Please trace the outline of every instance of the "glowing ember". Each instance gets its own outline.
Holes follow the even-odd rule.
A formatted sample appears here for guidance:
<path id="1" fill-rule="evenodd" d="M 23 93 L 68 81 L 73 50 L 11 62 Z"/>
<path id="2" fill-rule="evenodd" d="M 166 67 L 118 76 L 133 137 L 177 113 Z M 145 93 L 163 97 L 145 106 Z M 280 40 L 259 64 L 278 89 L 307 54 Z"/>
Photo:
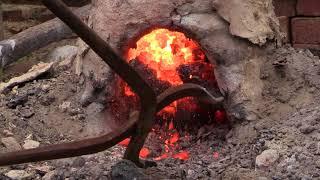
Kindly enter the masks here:
<path id="1" fill-rule="evenodd" d="M 158 161 L 165 159 L 167 159 L 169 156 L 169 154 L 165 153 L 160 156 L 153 159 L 153 160 Z"/>
<path id="2" fill-rule="evenodd" d="M 131 138 L 127 138 L 125 139 L 119 143 L 119 145 L 124 146 L 125 146 L 125 147 L 129 145 L 130 139 Z"/>
<path id="3" fill-rule="evenodd" d="M 149 149 L 145 148 L 142 148 L 139 155 L 141 158 L 147 158 L 148 157 L 150 153 Z"/>
<path id="4" fill-rule="evenodd" d="M 215 112 L 215 118 L 217 122 L 222 123 L 226 118 L 226 112 L 221 110 L 219 110 Z"/>
<path id="5" fill-rule="evenodd" d="M 181 152 L 177 154 L 173 155 L 173 158 L 183 160 L 188 160 L 189 158 L 189 153 L 185 151 Z"/>
<path id="6" fill-rule="evenodd" d="M 179 139 L 179 134 L 177 131 L 176 134 L 175 132 L 169 140 L 169 143 L 172 144 L 176 143 Z"/>
<path id="7" fill-rule="evenodd" d="M 213 66 L 209 63 L 205 62 L 205 55 L 198 43 L 186 37 L 183 33 L 166 29 L 156 29 L 141 37 L 136 43 L 135 48 L 130 48 L 127 53 L 126 56 L 127 61 L 132 63 L 136 68 L 145 70 L 145 80 L 152 80 L 150 84 L 155 83 L 155 89 L 159 88 L 158 94 L 162 92 L 164 87 L 181 85 L 185 82 L 197 82 L 205 84 L 211 87 L 215 85 L 215 79 L 213 71 Z M 195 112 L 199 107 L 195 100 L 189 97 L 176 101 L 163 109 L 159 114 L 165 122 L 167 130 L 164 135 L 159 136 L 159 138 L 164 144 L 162 155 L 152 159 L 157 160 L 162 160 L 170 157 L 183 160 L 189 159 L 189 152 L 185 151 L 175 154 L 181 150 L 178 143 L 179 141 L 180 135 L 174 126 L 172 119 L 177 113 L 178 108 L 191 112 Z M 128 85 L 124 85 L 124 92 L 127 97 L 135 97 L 135 93 L 133 93 Z M 224 119 L 225 115 L 222 111 L 217 111 L 215 114 L 216 121 L 220 122 Z M 146 158 L 150 153 L 149 149 L 143 148 L 140 153 L 140 157 Z M 126 139 L 119 144 L 127 146 L 129 143 L 130 139 Z M 159 82 L 159 87 L 157 86 Z"/>
<path id="8" fill-rule="evenodd" d="M 137 48 L 133 48 L 129 49 L 127 56 L 127 60 L 138 59 L 145 63 L 151 69 L 156 70 L 157 76 L 158 79 L 169 82 L 173 85 L 178 85 L 183 83 L 176 71 L 177 68 L 182 64 L 186 64 L 198 61 L 204 61 L 205 57 L 204 53 L 201 50 L 196 42 L 186 37 L 183 33 L 175 31 L 171 31 L 167 29 L 156 29 L 141 38 L 141 39 L 136 42 Z"/>
<path id="9" fill-rule="evenodd" d="M 150 150 L 144 147 L 143 147 L 140 152 L 139 156 L 142 158 L 147 158 L 149 156 L 150 152 Z M 128 146 L 130 142 L 130 138 L 127 138 L 125 139 L 119 143 L 118 144 L 122 146 L 126 147 Z"/>
<path id="10" fill-rule="evenodd" d="M 218 152 L 214 152 L 213 155 L 214 158 L 217 159 L 219 158 L 219 153 Z"/>

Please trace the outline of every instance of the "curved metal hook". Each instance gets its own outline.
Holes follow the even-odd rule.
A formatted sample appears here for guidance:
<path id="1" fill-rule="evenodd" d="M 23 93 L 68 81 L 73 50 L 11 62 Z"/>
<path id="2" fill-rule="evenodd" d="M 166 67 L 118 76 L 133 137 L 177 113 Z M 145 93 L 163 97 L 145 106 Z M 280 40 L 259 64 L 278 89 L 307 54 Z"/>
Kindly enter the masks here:
<path id="1" fill-rule="evenodd" d="M 193 97 L 197 97 L 201 98 L 200 100 L 208 102 L 212 104 L 220 104 L 224 101 L 224 97 L 215 97 L 206 90 L 206 89 L 199 85 L 190 83 L 185 84 L 170 88 L 166 90 L 157 97 L 157 112 L 159 111 L 176 100 L 186 97 L 192 96 Z"/>
<path id="2" fill-rule="evenodd" d="M 117 144 L 124 139 L 130 136 L 134 131 L 135 126 L 139 120 L 135 117 L 133 117 L 125 124 L 114 132 L 114 131 L 102 136 L 79 141 L 48 146 L 39 148 L 8 153 L 0 154 L 0 166 L 39 161 L 56 159 L 91 154 L 95 153 L 100 152 Z M 224 98 L 220 97 L 217 98 L 212 96 L 206 89 L 198 85 L 194 84 L 185 84 L 179 86 L 170 88 L 168 89 L 157 97 L 157 105 L 154 109 L 158 112 L 166 106 L 170 104 L 174 101 L 182 98 L 191 96 L 196 97 L 204 97 L 210 99 L 211 102 L 216 103 L 222 103 Z M 152 112 L 144 117 L 151 118 L 147 126 L 152 126 L 153 122 L 151 116 Z M 139 154 L 140 149 L 136 146 L 136 150 Z M 143 132 L 147 131 L 149 129 L 143 129 Z M 138 159 L 133 159 L 138 163 Z M 147 107 L 148 109 L 151 107 Z M 128 158 L 130 159 L 128 154 Z"/>

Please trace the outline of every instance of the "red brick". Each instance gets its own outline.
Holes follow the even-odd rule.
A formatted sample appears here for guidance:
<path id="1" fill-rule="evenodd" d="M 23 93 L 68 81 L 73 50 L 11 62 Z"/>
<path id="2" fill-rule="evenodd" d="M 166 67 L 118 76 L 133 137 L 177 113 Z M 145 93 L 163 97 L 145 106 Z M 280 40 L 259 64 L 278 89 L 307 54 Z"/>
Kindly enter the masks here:
<path id="1" fill-rule="evenodd" d="M 285 34 L 286 38 L 285 36 L 284 42 L 286 43 L 289 43 L 290 41 L 290 22 L 289 17 L 283 16 L 279 17 L 278 17 L 280 25 L 280 31 Z"/>
<path id="2" fill-rule="evenodd" d="M 273 0 L 273 4 L 275 9 L 275 12 L 278 17 L 280 16 L 284 16 L 291 17 L 296 15 L 296 6 L 297 0 Z"/>
<path id="3" fill-rule="evenodd" d="M 307 44 L 320 45 L 320 17 L 296 17 L 298 18 L 293 18 L 291 21 L 292 36 L 292 40 L 293 44 Z"/>
<path id="4" fill-rule="evenodd" d="M 293 47 L 297 48 L 306 49 L 320 50 L 320 45 L 310 44 L 293 44 Z"/>
<path id="5" fill-rule="evenodd" d="M 298 0 L 297 5 L 297 13 L 298 15 L 309 16 L 320 16 L 320 0 Z"/>

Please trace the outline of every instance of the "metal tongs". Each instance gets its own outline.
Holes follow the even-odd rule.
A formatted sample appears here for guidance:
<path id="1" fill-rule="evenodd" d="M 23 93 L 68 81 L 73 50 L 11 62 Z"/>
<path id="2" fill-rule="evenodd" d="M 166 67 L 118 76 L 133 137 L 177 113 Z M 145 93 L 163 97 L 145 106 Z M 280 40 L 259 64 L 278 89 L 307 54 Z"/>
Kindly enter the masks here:
<path id="1" fill-rule="evenodd" d="M 24 163 L 64 158 L 91 154 L 103 151 L 117 144 L 126 138 L 131 136 L 130 142 L 126 150 L 124 157 L 140 166 L 143 166 L 139 158 L 139 153 L 144 144 L 147 137 L 154 123 L 156 113 L 174 101 L 186 97 L 191 96 L 205 98 L 211 102 L 218 104 L 224 101 L 224 97 L 213 97 L 204 87 L 194 84 L 186 84 L 168 89 L 157 97 L 155 93 L 142 77 L 120 56 L 100 37 L 80 19 L 60 0 L 42 0 L 43 4 L 74 31 L 82 40 L 88 44 L 95 53 L 101 57 L 103 61 L 109 65 L 132 89 L 139 97 L 141 102 L 141 106 L 138 118 L 131 118 L 124 124 L 114 131 L 98 137 L 67 143 L 53 145 L 32 149 L 0 154 L 0 166 Z"/>

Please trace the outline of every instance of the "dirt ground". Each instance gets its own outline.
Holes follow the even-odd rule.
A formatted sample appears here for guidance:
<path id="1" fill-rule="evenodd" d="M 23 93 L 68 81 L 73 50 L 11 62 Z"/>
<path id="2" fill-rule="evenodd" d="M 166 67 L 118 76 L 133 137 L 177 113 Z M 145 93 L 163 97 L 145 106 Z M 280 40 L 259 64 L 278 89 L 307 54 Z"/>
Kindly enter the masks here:
<path id="1" fill-rule="evenodd" d="M 121 160 L 125 149 L 118 145 L 103 152 L 87 156 L 4 167 L 0 168 L 0 179 L 10 179 L 9 176 L 15 173 L 21 179 L 70 179 L 123 179 L 135 177 L 139 179 L 254 179 L 264 180 L 271 179 L 277 180 L 284 179 L 320 179 L 320 59 L 308 50 L 298 50 L 287 46 L 280 48 L 267 48 L 266 58 L 261 60 L 264 65 L 257 76 L 265 82 L 262 94 L 263 100 L 260 106 L 256 108 L 259 116 L 253 117 L 251 121 L 236 122 L 230 126 L 226 124 L 215 125 L 201 130 L 203 135 L 192 134 L 188 140 L 182 138 L 178 141 L 184 150 L 190 151 L 190 160 L 184 161 L 170 158 L 156 162 L 158 166 L 145 169 L 140 169 L 129 163 Z M 84 79 L 75 75 L 71 70 L 51 72 L 37 79 L 14 88 L 6 94 L 0 96 L 0 139 L 12 137 L 17 141 L 18 145 L 14 146 L 6 146 L 3 142 L 0 146 L 0 153 L 22 148 L 28 140 L 39 142 L 41 146 L 75 140 L 93 136 L 106 132 L 106 124 L 103 110 L 108 107 L 103 103 L 95 102 L 86 107 L 81 106 L 80 97 L 84 90 Z M 45 48 L 28 57 L 20 63 L 14 64 L 0 75 L 1 80 L 7 80 L 26 71 L 32 65 L 40 61 L 46 61 L 46 57 L 53 48 L 67 44 L 73 45 L 75 40 L 65 40 Z M 146 147 L 153 145 L 152 139 L 156 134 L 151 133 Z"/>
<path id="2" fill-rule="evenodd" d="M 171 158 L 156 162 L 158 166 L 142 170 L 143 174 L 158 179 L 312 179 L 320 178 L 320 136 L 319 77 L 319 58 L 306 50 L 296 50 L 290 47 L 284 47 L 279 49 L 269 49 L 268 57 L 259 76 L 266 83 L 263 92 L 264 101 L 259 108 L 259 116 L 251 121 L 240 122 L 233 124 L 231 129 L 226 125 L 217 125 L 206 130 L 209 134 L 200 138 L 193 134 L 187 142 L 180 138 L 180 143 L 184 144 L 184 149 L 190 152 L 190 160 L 184 161 Z M 1 137 L 13 136 L 21 146 L 27 138 L 40 142 L 40 146 L 79 139 L 103 133 L 106 126 L 101 113 L 105 107 L 104 104 L 96 103 L 91 104 L 87 107 L 82 107 L 79 101 L 84 85 L 83 79 L 74 75 L 71 71 L 62 71 L 48 74 L 35 81 L 27 83 L 14 89 L 0 98 L 0 127 Z M 117 146 L 99 154 L 67 159 L 5 167 L 1 169 L 2 178 L 11 170 L 22 170 L 29 174 L 28 179 L 40 179 L 45 175 L 51 175 L 53 179 L 110 179 L 111 167 L 121 160 L 125 148 Z M 263 151 L 272 150 L 269 158 L 261 163 L 256 162 L 257 156 L 264 156 Z M 275 67 L 275 62 L 286 62 L 282 67 Z M 1 153 L 9 150 L 5 147 L 0 146 Z M 49 168 L 46 172 L 40 171 L 41 167 Z"/>

